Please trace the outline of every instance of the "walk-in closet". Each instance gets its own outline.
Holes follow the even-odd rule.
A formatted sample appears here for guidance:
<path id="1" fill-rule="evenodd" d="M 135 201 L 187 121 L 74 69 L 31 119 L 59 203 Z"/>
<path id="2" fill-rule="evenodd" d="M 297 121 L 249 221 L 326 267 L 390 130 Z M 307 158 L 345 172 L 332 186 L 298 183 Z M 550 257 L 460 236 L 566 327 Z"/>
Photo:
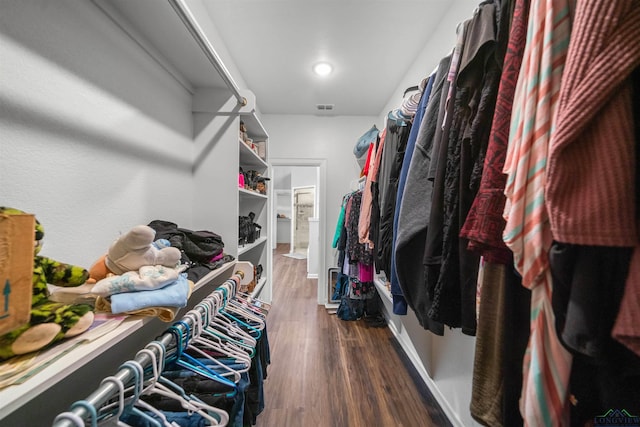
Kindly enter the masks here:
<path id="1" fill-rule="evenodd" d="M 640 259 L 638 221 L 640 114 L 640 3 L 636 0 L 278 0 L 0 0 L 0 367 L 0 427 L 159 426 L 299 427 L 640 426 Z"/>

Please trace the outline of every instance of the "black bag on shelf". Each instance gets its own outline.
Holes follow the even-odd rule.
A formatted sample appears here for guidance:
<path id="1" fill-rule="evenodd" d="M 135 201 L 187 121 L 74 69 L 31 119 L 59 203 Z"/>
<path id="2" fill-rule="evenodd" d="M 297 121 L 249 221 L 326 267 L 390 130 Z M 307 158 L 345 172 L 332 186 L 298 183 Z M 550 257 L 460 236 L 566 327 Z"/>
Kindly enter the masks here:
<path id="1" fill-rule="evenodd" d="M 254 243 L 260 236 L 261 225 L 254 223 L 255 214 L 251 212 L 246 216 L 239 216 L 239 244 Z"/>
<path id="2" fill-rule="evenodd" d="M 156 231 L 156 239 L 166 239 L 170 241 L 171 246 L 180 249 L 183 254 L 183 262 L 207 262 L 212 258 L 223 252 L 224 247 L 224 243 L 220 235 L 214 232 L 207 230 L 200 230 L 196 231 L 189 229 L 179 227 L 175 223 L 163 220 L 154 220 L 147 224 Z M 184 259 L 185 255 L 189 260 Z"/>

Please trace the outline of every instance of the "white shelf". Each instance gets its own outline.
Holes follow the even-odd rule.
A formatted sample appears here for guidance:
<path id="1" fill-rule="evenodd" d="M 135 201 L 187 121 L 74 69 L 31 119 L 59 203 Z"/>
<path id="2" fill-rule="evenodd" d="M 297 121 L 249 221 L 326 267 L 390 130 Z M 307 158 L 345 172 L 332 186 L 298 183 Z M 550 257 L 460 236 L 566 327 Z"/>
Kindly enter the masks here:
<path id="1" fill-rule="evenodd" d="M 242 114 L 242 119 L 246 124 L 249 136 L 255 140 L 257 139 L 264 140 L 268 139 L 269 136 L 262 123 L 254 110 L 250 114 L 246 115 Z"/>
<path id="2" fill-rule="evenodd" d="M 116 328 L 86 343 L 87 336 L 80 335 L 61 344 L 68 344 L 77 343 L 69 351 L 21 384 L 13 385 L 0 390 L 0 420 L 22 406 L 27 401 L 44 392 L 76 370 L 92 362 L 95 358 L 112 349 L 118 352 L 117 345 L 126 338 L 145 327 L 149 323 L 158 318 L 154 317 L 127 316 Z M 215 278 L 225 274 L 232 275 L 231 269 L 237 262 L 232 261 L 207 274 L 194 285 L 194 292 L 204 286 Z M 141 350 L 146 343 L 141 343 L 140 348 Z M 105 377 L 108 373 L 100 373 Z M 166 323 L 168 328 L 171 323 Z"/>
<path id="3" fill-rule="evenodd" d="M 263 199 L 268 199 L 268 196 L 251 190 L 247 190 L 243 188 L 238 188 L 241 197 L 245 197 Z"/>
<path id="4" fill-rule="evenodd" d="M 239 155 L 240 165 L 244 167 L 253 167 L 263 169 L 269 168 L 267 162 L 263 159 L 254 151 L 249 147 L 239 138 L 239 146 L 240 144 Z"/>
<path id="5" fill-rule="evenodd" d="M 92 0 L 124 32 L 132 39 L 186 88 L 193 94 L 196 87 L 227 88 L 226 83 L 213 67 L 211 62 L 203 52 L 168 1 L 160 2 L 156 0 Z"/>
<path id="6" fill-rule="evenodd" d="M 375 277 L 374 282 L 380 296 L 392 302 L 392 296 L 390 291 L 386 286 L 384 282 L 379 277 Z"/>
<path id="7" fill-rule="evenodd" d="M 252 297 L 257 298 L 266 283 L 267 279 L 267 278 L 263 276 L 258 282 L 255 287 L 251 294 Z"/>
<path id="8" fill-rule="evenodd" d="M 239 247 L 238 252 L 238 256 L 239 256 L 263 244 L 267 241 L 267 237 L 260 237 L 260 238 L 255 241 L 255 242 Z"/>

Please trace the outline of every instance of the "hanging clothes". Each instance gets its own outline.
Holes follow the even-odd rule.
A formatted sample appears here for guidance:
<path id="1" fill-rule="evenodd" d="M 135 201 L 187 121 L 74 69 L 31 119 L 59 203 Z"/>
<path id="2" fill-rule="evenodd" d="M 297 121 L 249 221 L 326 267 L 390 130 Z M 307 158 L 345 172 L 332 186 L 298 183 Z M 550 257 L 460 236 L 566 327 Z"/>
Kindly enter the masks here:
<path id="1" fill-rule="evenodd" d="M 478 317 L 470 409 L 472 417 L 481 424 L 489 426 L 509 426 L 522 425 L 523 421 L 518 406 L 522 384 L 522 362 L 528 340 L 529 324 L 530 291 L 522 286 L 519 275 L 514 271 L 511 251 L 507 248 L 502 239 L 505 222 L 502 216 L 505 198 L 503 192 L 507 177 L 502 172 L 507 148 L 513 98 L 525 46 L 529 5 L 529 0 L 517 0 L 514 6 L 511 20 L 501 19 L 499 34 L 504 34 L 511 25 L 486 155 L 480 187 L 461 232 L 461 236 L 469 239 L 468 249 L 480 253 L 485 261 L 483 273 L 478 279 L 482 286 L 479 295 Z M 503 3 L 503 11 L 509 7 Z"/>
<path id="2" fill-rule="evenodd" d="M 513 269 L 513 256 L 501 237 L 506 223 L 502 215 L 505 203 L 504 190 L 507 178 L 502 172 L 506 155 L 514 94 L 525 47 L 530 0 L 516 0 L 514 8 L 502 73 L 480 187 L 461 232 L 461 236 L 469 239 L 468 249 L 480 253 L 486 263 L 483 276 L 478 278 L 483 282 L 479 297 L 477 338 L 475 349 L 470 410 L 473 418 L 481 424 L 489 426 L 510 426 L 521 425 L 523 421 L 518 408 L 518 402 L 522 386 L 522 362 L 528 339 L 529 323 L 530 291 L 522 286 L 519 276 Z M 501 29 L 508 25 L 503 20 Z"/>
<path id="3" fill-rule="evenodd" d="M 393 222 L 398 184 L 398 180 L 411 126 L 411 122 L 407 118 L 395 117 L 393 112 L 388 115 L 385 140 L 385 148 L 383 154 L 383 168 L 380 172 L 385 174 L 377 180 L 381 184 L 380 205 L 380 217 L 378 241 L 376 245 L 376 265 L 378 269 L 390 274 L 391 252 L 391 244 L 393 237 Z"/>
<path id="4" fill-rule="evenodd" d="M 640 321 L 640 249 L 637 245 L 634 250 L 631 262 L 630 269 L 627 279 L 624 294 L 614 328 L 612 332 L 613 337 L 640 357 L 640 333 L 637 327 Z M 640 141 L 640 68 L 637 68 L 631 77 L 634 84 L 634 107 L 633 105 L 636 141 Z M 636 165 L 635 186 L 636 212 L 640 212 L 640 161 L 638 161 L 639 154 L 636 150 Z M 639 217 L 636 221 L 640 221 Z"/>
<path id="5" fill-rule="evenodd" d="M 432 153 L 432 146 L 436 130 L 441 124 L 439 120 L 446 96 L 445 83 L 451 60 L 451 54 L 441 60 L 434 76 L 434 81 L 428 105 L 417 137 L 414 151 L 407 172 L 402 202 L 399 208 L 394 263 L 400 286 L 407 302 L 414 312 L 421 326 L 439 335 L 443 335 L 444 331 L 443 325 L 430 319 L 427 314 L 431 307 L 431 298 L 425 287 L 426 278 L 424 274 L 423 261 L 427 226 L 431 212 L 431 197 L 433 186 L 428 174 Z"/>
<path id="6" fill-rule="evenodd" d="M 488 1 L 481 4 L 468 26 L 456 81 L 456 90 L 453 114 L 448 141 L 444 176 L 442 253 L 439 274 L 434 290 L 435 297 L 430 315 L 435 319 L 453 327 L 461 327 L 463 334 L 475 335 L 476 324 L 475 301 L 475 291 L 479 258 L 477 254 L 468 251 L 466 243 L 460 241 L 459 232 L 477 190 L 490 128 L 500 76 L 502 58 L 496 57 L 497 33 L 501 11 L 500 2 Z M 504 34 L 502 43 L 506 43 L 507 38 Z"/>
<path id="7" fill-rule="evenodd" d="M 588 421 L 612 408 L 634 407 L 640 400 L 640 358 L 611 338 L 611 331 L 620 306 L 632 250 L 638 243 L 634 186 L 637 164 L 633 101 L 634 87 L 630 75 L 640 64 L 640 6 L 638 2 L 597 0 L 578 3 L 558 103 L 557 123 L 550 140 L 545 199 L 554 240 L 550 253 L 550 263 L 554 281 L 553 302 L 557 331 L 562 343 L 575 354 L 570 383 L 571 392 L 577 402 L 572 408 L 571 421 L 577 423 Z"/>
<path id="8" fill-rule="evenodd" d="M 418 132 L 423 123 L 422 121 L 430 96 L 435 75 L 433 74 L 426 79 L 422 81 L 420 86 L 422 95 L 419 102 L 413 121 L 401 167 L 398 181 L 393 222 L 393 230 L 391 245 L 391 258 L 389 278 L 393 303 L 393 313 L 399 315 L 407 315 L 407 301 L 397 275 L 395 263 L 395 249 L 398 230 L 399 214 L 402 203 L 407 174 L 408 170 L 415 148 Z"/>
<path id="9" fill-rule="evenodd" d="M 375 156 L 372 164 L 367 173 L 363 191 L 361 206 L 361 212 L 358 225 L 358 230 L 359 242 L 368 245 L 372 250 L 374 247 L 374 239 L 370 237 L 373 196 L 373 187 L 375 182 L 377 182 L 383 151 L 386 132 L 386 127 L 381 133 L 379 138 L 375 146 Z"/>
<path id="10" fill-rule="evenodd" d="M 358 228 L 360 216 L 363 191 L 359 190 L 345 195 L 345 213 L 342 228 L 343 237 L 339 241 L 338 248 L 340 252 L 339 261 L 341 272 L 337 280 L 341 283 L 341 292 L 336 296 L 341 300 L 336 313 L 341 320 L 357 320 L 363 317 L 374 317 L 378 315 L 379 307 L 373 300 L 378 296 L 374 283 L 373 251 L 366 245 L 359 242 Z"/>
<path id="11" fill-rule="evenodd" d="M 523 370 L 523 389 L 521 399 L 521 411 L 526 425 L 564 426 L 568 424 L 568 384 L 571 365 L 571 356 L 560 343 L 554 328 L 555 321 L 551 304 L 552 281 L 547 254 L 551 245 L 551 235 L 544 198 L 546 171 L 550 134 L 555 125 L 557 103 L 570 35 L 570 5 L 568 0 L 534 0 L 531 4 L 525 53 L 515 93 L 509 144 L 504 171 L 507 175 L 504 241 L 513 253 L 516 267 L 522 278 L 522 285 L 532 290 L 531 317 L 531 333 Z"/>
<path id="12" fill-rule="evenodd" d="M 455 80 L 462 53 L 464 48 L 467 32 L 472 19 L 468 19 L 458 27 L 458 37 L 452 56 L 439 111 L 438 125 L 435 132 L 431 158 L 428 175 L 433 187 L 431 199 L 431 213 L 428 220 L 423 261 L 425 272 L 425 287 L 431 300 L 431 304 L 427 315 L 430 319 L 439 323 L 443 323 L 438 315 L 441 311 L 439 306 L 443 296 L 437 288 L 442 262 L 444 215 L 444 183 L 450 130 L 454 111 L 454 102 L 456 89 Z M 448 299 L 445 294 L 444 299 Z"/>

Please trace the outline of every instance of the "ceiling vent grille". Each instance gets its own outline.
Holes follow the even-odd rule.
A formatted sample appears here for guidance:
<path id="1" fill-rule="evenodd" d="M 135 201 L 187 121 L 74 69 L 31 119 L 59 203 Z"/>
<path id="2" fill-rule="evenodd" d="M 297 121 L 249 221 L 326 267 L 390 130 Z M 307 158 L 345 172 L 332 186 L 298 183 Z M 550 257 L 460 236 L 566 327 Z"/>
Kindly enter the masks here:
<path id="1" fill-rule="evenodd" d="M 326 111 L 333 110 L 334 108 L 334 104 L 316 104 L 316 106 L 317 110 L 322 111 Z"/>

